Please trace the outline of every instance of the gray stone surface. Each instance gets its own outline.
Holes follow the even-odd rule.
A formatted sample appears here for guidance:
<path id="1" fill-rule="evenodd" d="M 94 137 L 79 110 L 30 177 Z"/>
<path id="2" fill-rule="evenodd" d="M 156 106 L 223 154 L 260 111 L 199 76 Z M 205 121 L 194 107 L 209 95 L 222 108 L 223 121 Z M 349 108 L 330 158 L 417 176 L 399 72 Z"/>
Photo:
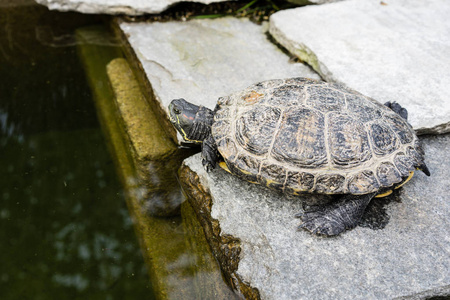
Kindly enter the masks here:
<path id="1" fill-rule="evenodd" d="M 260 81 L 270 79 L 294 77 L 304 77 L 319 78 L 317 74 L 304 64 L 290 62 L 289 57 L 267 39 L 266 32 L 268 26 L 258 26 L 247 19 L 224 18 L 211 20 L 196 20 L 185 22 L 147 23 L 120 23 L 121 30 L 128 36 L 129 42 L 133 48 L 145 71 L 154 93 L 163 111 L 167 112 L 167 107 L 172 99 L 183 98 L 191 102 L 213 108 L 218 98 L 226 95 Z"/>
<path id="2" fill-rule="evenodd" d="M 50 10 L 71 11 L 76 11 L 84 13 L 97 14 L 123 14 L 132 15 L 153 14 L 162 12 L 170 6 L 182 1 L 180 0 L 35 0 L 38 4 L 46 5 Z M 183 0 L 183 2 L 196 2 L 206 4 L 225 1 L 226 0 Z"/>
<path id="3" fill-rule="evenodd" d="M 450 44 L 450 0 L 392 0 L 383 2 L 370 0 L 349 0 L 324 5 L 303 7 L 278 12 L 270 17 L 270 32 L 279 43 L 308 63 L 325 79 L 339 81 L 360 92 L 376 99 L 381 102 L 396 101 L 409 109 L 410 121 L 419 134 L 428 133 L 442 133 L 450 131 Z"/>
<path id="4" fill-rule="evenodd" d="M 209 190 L 212 198 L 212 217 L 218 220 L 223 235 L 229 234 L 241 240 L 240 261 L 237 274 L 251 286 L 258 289 L 262 299 L 393 299 L 399 297 L 403 299 L 421 299 L 435 295 L 450 295 L 450 204 L 449 197 L 450 171 L 449 167 L 450 155 L 450 134 L 423 138 L 428 165 L 432 173 L 430 178 L 419 172 L 400 192 L 400 202 L 392 202 L 386 207 L 390 220 L 386 227 L 380 230 L 358 227 L 335 238 L 321 238 L 295 229 L 299 222 L 293 215 L 301 209 L 300 199 L 291 200 L 256 185 L 241 181 L 220 169 L 207 174 L 201 165 L 199 154 L 189 158 L 184 163 L 199 176 L 201 184 Z"/>

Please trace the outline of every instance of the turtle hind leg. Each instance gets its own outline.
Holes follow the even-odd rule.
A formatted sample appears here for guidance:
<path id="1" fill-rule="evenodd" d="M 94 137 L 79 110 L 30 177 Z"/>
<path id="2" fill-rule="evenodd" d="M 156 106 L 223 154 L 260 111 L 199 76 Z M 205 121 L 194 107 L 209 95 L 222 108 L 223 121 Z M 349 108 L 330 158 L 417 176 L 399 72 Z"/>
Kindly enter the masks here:
<path id="1" fill-rule="evenodd" d="M 376 193 L 361 195 L 344 195 L 336 202 L 326 206 L 323 206 L 315 210 L 300 213 L 295 216 L 298 217 L 303 221 L 299 228 L 303 228 L 315 234 L 327 236 L 334 236 L 339 234 L 346 230 L 356 227 L 364 212 L 367 206 Z"/>
<path id="2" fill-rule="evenodd" d="M 408 116 L 408 111 L 399 104 L 396 102 L 389 102 L 391 101 L 387 102 L 384 105 L 388 107 L 399 115 L 406 120 L 407 120 Z"/>

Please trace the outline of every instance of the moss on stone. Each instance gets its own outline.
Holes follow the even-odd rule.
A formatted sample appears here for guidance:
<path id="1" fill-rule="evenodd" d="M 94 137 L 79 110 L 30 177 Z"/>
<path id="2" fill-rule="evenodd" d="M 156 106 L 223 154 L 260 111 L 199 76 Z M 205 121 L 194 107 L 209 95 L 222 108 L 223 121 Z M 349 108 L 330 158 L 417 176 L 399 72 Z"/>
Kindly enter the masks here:
<path id="1" fill-rule="evenodd" d="M 120 58 L 114 60 L 107 65 L 107 72 L 114 92 L 121 118 L 123 119 L 125 129 L 137 157 L 138 161 L 159 160 L 164 158 L 175 152 L 176 148 L 175 144 L 169 139 L 164 131 L 161 127 L 155 115 L 150 108 L 145 98 L 140 89 L 139 85 L 125 59 Z"/>

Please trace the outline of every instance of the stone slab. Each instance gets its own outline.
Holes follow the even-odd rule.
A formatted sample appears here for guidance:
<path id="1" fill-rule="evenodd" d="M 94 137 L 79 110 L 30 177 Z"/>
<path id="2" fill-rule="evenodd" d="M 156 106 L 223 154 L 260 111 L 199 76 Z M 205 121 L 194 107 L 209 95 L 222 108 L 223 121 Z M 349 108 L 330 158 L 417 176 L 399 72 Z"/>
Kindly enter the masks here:
<path id="1" fill-rule="evenodd" d="M 127 37 L 129 42 L 141 64 L 152 87 L 153 93 L 157 102 L 163 112 L 168 113 L 167 107 L 172 99 L 183 98 L 196 104 L 200 104 L 213 109 L 218 98 L 244 88 L 254 83 L 269 79 L 293 77 L 304 77 L 319 78 L 317 74 L 304 64 L 291 62 L 289 57 L 270 41 L 266 34 L 268 26 L 258 26 L 247 19 L 225 18 L 210 20 L 194 20 L 186 22 L 144 23 L 121 23 L 120 28 Z M 177 139 L 181 141 L 179 134 Z"/>
<path id="2" fill-rule="evenodd" d="M 397 101 L 410 111 L 410 122 L 419 134 L 450 132 L 450 71 L 450 10 L 450 0 L 392 0 L 383 2 L 370 0 L 349 0 L 323 5 L 302 7 L 278 12 L 270 17 L 270 32 L 276 40 L 291 52 L 310 64 L 326 80 L 340 82 L 383 103 L 387 101 Z"/>
<path id="3" fill-rule="evenodd" d="M 114 15 L 121 14 L 131 15 L 156 14 L 161 12 L 173 5 L 180 2 L 180 0 L 35 0 L 38 4 L 46 5 L 50 10 L 71 11 L 77 11 L 82 13 L 95 14 L 110 14 Z M 183 0 L 183 2 L 194 2 L 207 4 L 226 1 L 224 0 Z"/>
<path id="4" fill-rule="evenodd" d="M 301 199 L 288 199 L 259 186 L 239 180 L 219 168 L 208 174 L 201 165 L 200 156 L 196 155 L 185 160 L 184 165 L 192 171 L 201 187 L 209 192 L 212 223 L 217 223 L 221 230 L 205 230 L 205 232 L 215 232 L 219 236 L 209 235 L 210 246 L 225 237 L 237 239 L 240 249 L 234 252 L 239 254 L 239 263 L 234 275 L 253 288 L 258 290 L 261 299 L 423 299 L 433 296 L 450 296 L 450 203 L 449 199 L 450 171 L 446 162 L 450 161 L 450 135 L 438 135 L 423 138 L 426 159 L 432 175 L 428 177 L 419 172 L 399 192 L 399 201 L 388 203 L 385 208 L 390 220 L 384 229 L 374 230 L 369 228 L 359 227 L 333 238 L 323 238 L 312 235 L 306 231 L 295 229 L 300 222 L 293 215 L 301 210 Z M 222 245 L 212 248 L 219 260 L 225 256 L 229 247 Z M 198 213 L 206 214 L 207 208 Z"/>

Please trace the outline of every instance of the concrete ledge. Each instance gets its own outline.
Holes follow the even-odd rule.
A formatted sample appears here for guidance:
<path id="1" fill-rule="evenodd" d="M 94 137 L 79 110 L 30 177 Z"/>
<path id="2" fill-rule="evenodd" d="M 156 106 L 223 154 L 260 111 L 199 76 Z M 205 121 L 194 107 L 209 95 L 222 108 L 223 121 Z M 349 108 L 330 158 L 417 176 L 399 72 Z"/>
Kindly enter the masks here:
<path id="1" fill-rule="evenodd" d="M 158 122 L 156 117 L 142 93 L 133 73 L 125 59 L 115 59 L 107 66 L 107 70 L 115 96 L 117 104 L 125 129 L 138 161 L 142 163 L 146 161 L 160 160 L 174 153 L 176 148 L 171 139 L 168 138 Z"/>

